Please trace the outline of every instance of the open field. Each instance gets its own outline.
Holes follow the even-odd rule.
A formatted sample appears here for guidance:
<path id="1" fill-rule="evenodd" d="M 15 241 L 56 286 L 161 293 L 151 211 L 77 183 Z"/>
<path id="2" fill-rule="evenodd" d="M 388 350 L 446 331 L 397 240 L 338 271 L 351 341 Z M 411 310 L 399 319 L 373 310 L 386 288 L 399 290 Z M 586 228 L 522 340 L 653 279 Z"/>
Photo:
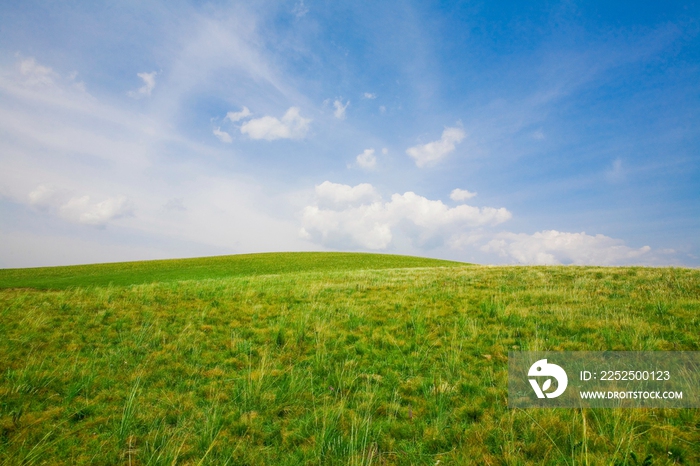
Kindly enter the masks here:
<path id="1" fill-rule="evenodd" d="M 353 465 L 382 464 L 620 464 L 700 464 L 700 411 L 691 409 L 568 409 L 510 410 L 506 407 L 508 350 L 700 350 L 700 270 L 663 268 L 531 267 L 487 267 L 402 259 L 377 255 L 318 256 L 266 255 L 256 265 L 253 255 L 236 265 L 213 259 L 211 272 L 203 258 L 189 274 L 186 263 L 143 263 L 133 277 L 115 265 L 83 266 L 66 273 L 66 268 L 0 272 L 0 371 L 0 464 L 349 464 Z"/>

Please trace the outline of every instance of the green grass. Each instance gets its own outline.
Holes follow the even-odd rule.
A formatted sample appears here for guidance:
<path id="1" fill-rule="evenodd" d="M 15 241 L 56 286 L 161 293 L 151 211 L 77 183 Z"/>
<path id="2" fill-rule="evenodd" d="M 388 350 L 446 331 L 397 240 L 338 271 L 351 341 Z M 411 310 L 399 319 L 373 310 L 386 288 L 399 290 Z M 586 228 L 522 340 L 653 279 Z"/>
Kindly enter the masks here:
<path id="1" fill-rule="evenodd" d="M 181 280 L 198 280 L 257 275 L 266 275 L 299 272 L 367 270 L 399 268 L 461 266 L 466 264 L 456 262 L 416 257 L 380 254 L 298 252 L 296 253 L 269 253 L 168 260 L 111 263 L 56 267 L 9 269 L 0 269 L 0 288 L 66 289 L 72 287 L 100 286 L 113 285 L 121 286 L 151 283 L 171 282 Z"/>
<path id="2" fill-rule="evenodd" d="M 427 266 L 417 258 L 419 268 L 377 267 L 374 256 L 367 258 L 370 270 L 322 267 L 306 271 L 298 262 L 265 276 L 252 264 L 248 275 L 120 286 L 96 286 L 89 274 L 84 287 L 75 282 L 63 290 L 4 289 L 0 299 L 0 464 L 271 464 L 368 465 L 395 464 L 590 465 L 700 464 L 700 411 L 691 409 L 569 409 L 515 410 L 507 409 L 507 354 L 509 350 L 700 350 L 700 270 L 657 268 Z M 271 256 L 264 256 L 268 264 L 280 264 Z"/>

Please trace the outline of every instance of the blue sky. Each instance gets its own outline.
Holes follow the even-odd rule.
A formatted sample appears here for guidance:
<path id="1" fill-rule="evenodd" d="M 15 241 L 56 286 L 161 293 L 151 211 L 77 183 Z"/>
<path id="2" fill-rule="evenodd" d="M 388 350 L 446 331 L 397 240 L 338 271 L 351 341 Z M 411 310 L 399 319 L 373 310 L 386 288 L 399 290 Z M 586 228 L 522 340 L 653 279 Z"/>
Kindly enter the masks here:
<path id="1" fill-rule="evenodd" d="M 358 2 L 299 0 L 284 2 L 60 2 L 4 1 L 0 12 L 0 268 L 288 250 L 351 250 L 421 255 L 490 264 L 700 265 L 700 8 L 694 2 Z"/>

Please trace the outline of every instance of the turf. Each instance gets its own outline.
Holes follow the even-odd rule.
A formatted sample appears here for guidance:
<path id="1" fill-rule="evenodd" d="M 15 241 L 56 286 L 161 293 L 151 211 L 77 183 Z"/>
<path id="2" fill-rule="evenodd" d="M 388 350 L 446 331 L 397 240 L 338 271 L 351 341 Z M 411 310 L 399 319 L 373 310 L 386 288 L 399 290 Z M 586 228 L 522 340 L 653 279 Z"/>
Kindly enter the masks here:
<path id="1" fill-rule="evenodd" d="M 282 274 L 295 272 L 369 270 L 381 269 L 452 266 L 460 266 L 464 263 L 417 257 L 381 254 L 345 253 L 294 252 L 296 253 L 272 253 L 250 254 L 183 259 L 112 263 L 54 267 L 11 269 L 0 269 L 0 289 L 11 288 L 64 289 L 75 287 L 114 285 L 119 286 L 185 280 L 197 280 L 256 275 Z"/>
<path id="2" fill-rule="evenodd" d="M 700 464 L 700 411 L 691 409 L 557 409 L 514 410 L 507 408 L 507 352 L 513 350 L 699 350 L 700 270 L 660 268 L 532 267 L 442 267 L 304 270 L 299 264 L 288 264 L 288 272 L 116 286 L 75 285 L 63 290 L 5 289 L 0 296 L 0 464 L 249 464 L 409 465 L 418 464 L 593 465 Z"/>

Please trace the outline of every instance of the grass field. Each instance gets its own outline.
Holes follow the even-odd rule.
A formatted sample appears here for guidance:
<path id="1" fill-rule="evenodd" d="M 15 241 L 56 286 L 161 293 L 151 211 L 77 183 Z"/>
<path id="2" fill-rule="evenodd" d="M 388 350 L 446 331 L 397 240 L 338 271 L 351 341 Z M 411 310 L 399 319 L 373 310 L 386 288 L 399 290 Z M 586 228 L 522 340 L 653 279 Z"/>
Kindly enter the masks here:
<path id="1" fill-rule="evenodd" d="M 269 253 L 168 260 L 112 263 L 74 266 L 14 269 L 0 269 L 0 288 L 66 289 L 72 287 L 116 285 L 130 285 L 188 280 L 198 280 L 259 275 L 283 274 L 295 272 L 369 270 L 466 265 L 461 263 L 416 257 L 380 254 L 332 253 Z"/>
<path id="2" fill-rule="evenodd" d="M 0 464 L 250 464 L 388 465 L 393 464 L 560 464 L 579 465 L 700 464 L 700 411 L 691 409 L 562 409 L 512 410 L 507 408 L 507 354 L 509 350 L 700 350 L 700 271 L 687 268 L 489 267 L 380 255 L 270 254 L 179 261 L 0 271 Z"/>

